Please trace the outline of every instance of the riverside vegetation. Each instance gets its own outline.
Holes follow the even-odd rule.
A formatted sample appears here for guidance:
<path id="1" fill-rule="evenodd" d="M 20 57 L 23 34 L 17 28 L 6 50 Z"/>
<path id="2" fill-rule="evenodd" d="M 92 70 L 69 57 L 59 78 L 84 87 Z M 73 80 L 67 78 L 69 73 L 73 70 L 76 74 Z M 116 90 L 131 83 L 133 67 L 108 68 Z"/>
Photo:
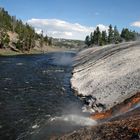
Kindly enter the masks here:
<path id="1" fill-rule="evenodd" d="M 108 33 L 107 31 L 103 31 L 101 32 L 99 27 L 97 25 L 97 28 L 93 31 L 95 32 L 91 32 L 91 34 L 86 36 L 85 40 L 85 44 L 89 46 L 92 45 L 101 46 L 109 44 L 117 44 L 125 41 L 126 42 L 130 41 L 134 41 L 138 39 L 140 36 L 140 34 L 135 31 L 132 31 L 127 28 L 123 28 L 120 34 L 117 28 L 117 26 L 116 26 L 113 28 L 111 24 L 110 24 L 108 28 Z"/>

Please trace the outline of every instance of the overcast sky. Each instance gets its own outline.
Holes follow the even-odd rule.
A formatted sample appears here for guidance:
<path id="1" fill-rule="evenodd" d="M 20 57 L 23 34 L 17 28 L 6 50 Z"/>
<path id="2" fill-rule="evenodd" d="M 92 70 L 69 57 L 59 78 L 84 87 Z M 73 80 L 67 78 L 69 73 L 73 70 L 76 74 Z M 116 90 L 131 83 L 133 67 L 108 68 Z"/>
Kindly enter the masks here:
<path id="1" fill-rule="evenodd" d="M 123 27 L 127 27 L 133 30 L 140 32 L 140 0 L 0 0 L 0 6 L 3 7 L 7 10 L 8 10 L 11 15 L 16 15 L 18 19 L 19 18 L 25 22 L 27 22 L 34 27 L 38 33 L 42 30 L 44 31 L 44 34 L 48 34 L 50 36 L 60 38 L 74 39 L 78 39 L 82 40 L 86 38 L 84 37 L 91 32 L 98 26 L 99 26 L 101 30 L 107 30 L 109 24 L 116 25 L 120 31 Z"/>

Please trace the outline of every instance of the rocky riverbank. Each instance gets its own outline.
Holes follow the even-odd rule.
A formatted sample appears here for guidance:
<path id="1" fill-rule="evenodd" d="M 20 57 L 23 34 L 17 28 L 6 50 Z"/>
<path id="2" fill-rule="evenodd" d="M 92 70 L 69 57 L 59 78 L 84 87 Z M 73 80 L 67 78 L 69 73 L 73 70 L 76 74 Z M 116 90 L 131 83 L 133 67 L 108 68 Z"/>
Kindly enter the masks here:
<path id="1" fill-rule="evenodd" d="M 110 140 L 114 140 L 119 139 L 123 140 L 140 139 L 140 60 L 140 42 L 130 42 L 128 43 L 121 43 L 123 44 L 105 46 L 101 48 L 97 47 L 87 49 L 80 52 L 75 59 L 76 63 L 75 61 L 72 80 L 71 78 L 72 87 L 76 92 L 77 96 L 79 96 L 86 104 L 84 109 L 91 112 L 91 118 L 99 122 L 97 126 L 89 127 L 80 130 L 64 136 L 57 139 L 64 140 L 69 140 L 73 139 L 78 140 L 76 139 L 87 140 L 95 139 L 101 140 L 105 139 Z"/>

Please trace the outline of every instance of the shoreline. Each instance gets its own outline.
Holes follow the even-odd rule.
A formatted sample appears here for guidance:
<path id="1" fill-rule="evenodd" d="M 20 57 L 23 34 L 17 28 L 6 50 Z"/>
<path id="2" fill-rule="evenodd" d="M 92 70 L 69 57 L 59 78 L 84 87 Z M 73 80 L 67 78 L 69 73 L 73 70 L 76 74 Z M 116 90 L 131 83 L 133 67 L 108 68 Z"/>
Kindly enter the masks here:
<path id="1" fill-rule="evenodd" d="M 33 49 L 29 51 L 24 52 L 18 51 L 14 51 L 10 49 L 0 49 L 0 56 L 10 56 L 21 55 L 25 55 L 40 54 L 46 54 L 52 52 L 58 52 L 73 51 L 78 51 L 76 50 L 64 48 L 50 47 L 48 48 L 46 50 L 46 48 L 43 50 L 38 49 L 37 51 L 37 49 Z"/>

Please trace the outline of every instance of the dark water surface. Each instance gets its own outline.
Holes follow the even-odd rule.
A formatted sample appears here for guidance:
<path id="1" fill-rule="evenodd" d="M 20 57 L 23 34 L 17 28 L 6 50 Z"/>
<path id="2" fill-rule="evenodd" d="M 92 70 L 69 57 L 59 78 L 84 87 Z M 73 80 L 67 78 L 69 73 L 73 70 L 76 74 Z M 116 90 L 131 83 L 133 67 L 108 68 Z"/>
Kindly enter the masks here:
<path id="1" fill-rule="evenodd" d="M 63 134 L 67 132 L 70 132 L 81 127 L 81 123 L 77 124 L 71 121 L 76 121 L 77 117 L 70 114 L 81 114 L 81 109 L 82 103 L 74 95 L 71 89 L 70 85 L 71 69 L 72 71 L 71 63 L 72 57 L 76 54 L 66 52 L 68 53 L 52 53 L 41 55 L 33 55 L 25 56 L 27 55 L 20 56 L 4 57 L 0 57 L 0 140 L 29 140 L 46 140 L 53 136 Z"/>

